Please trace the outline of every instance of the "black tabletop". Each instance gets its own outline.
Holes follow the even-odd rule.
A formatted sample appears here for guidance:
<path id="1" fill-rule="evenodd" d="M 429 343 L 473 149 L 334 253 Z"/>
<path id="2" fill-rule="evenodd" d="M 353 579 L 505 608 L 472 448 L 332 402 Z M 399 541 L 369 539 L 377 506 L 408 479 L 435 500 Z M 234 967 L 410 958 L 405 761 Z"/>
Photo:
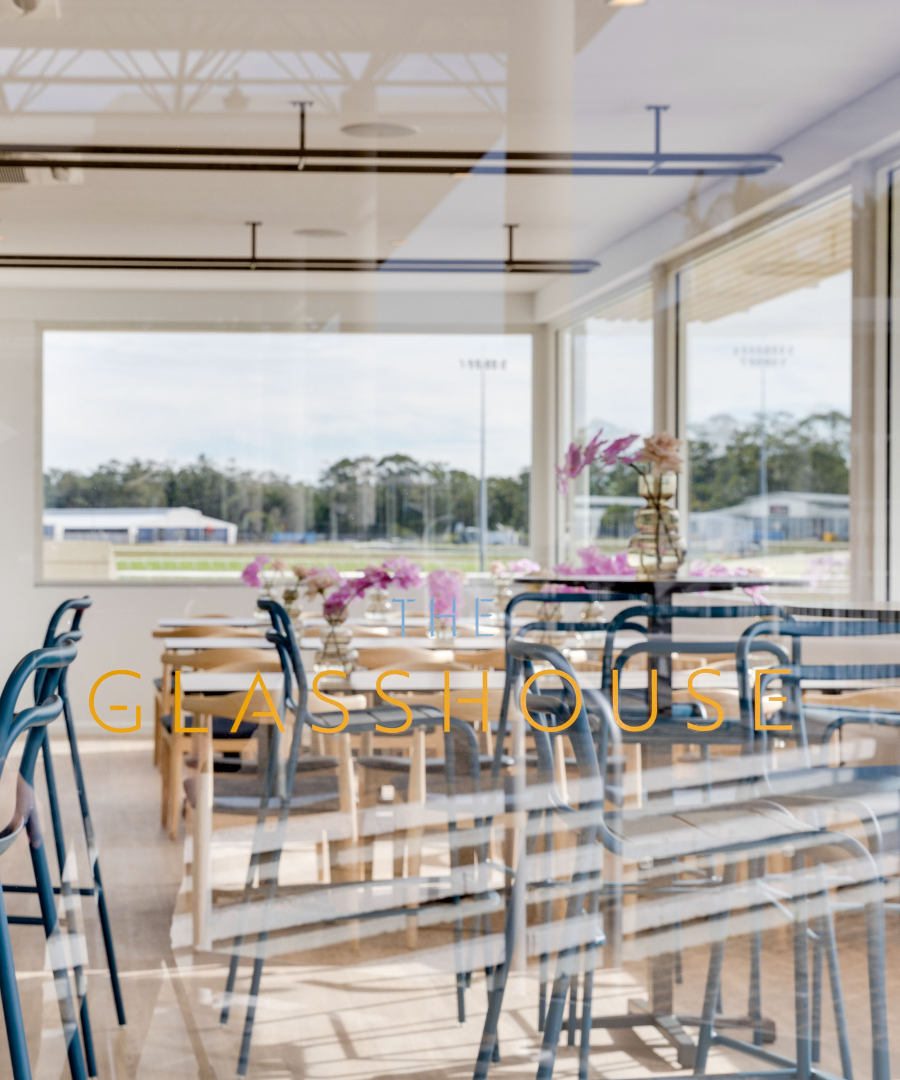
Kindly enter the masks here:
<path id="1" fill-rule="evenodd" d="M 539 585 L 543 591 L 554 585 L 579 586 L 598 591 L 607 591 L 624 595 L 642 595 L 667 596 L 673 593 L 723 591 L 741 588 L 768 586 L 795 586 L 808 584 L 803 578 L 747 577 L 697 577 L 669 580 L 655 580 L 639 579 L 633 576 L 590 575 L 585 574 L 555 574 L 548 577 L 519 576 L 513 580 L 517 583 Z"/>
<path id="2" fill-rule="evenodd" d="M 781 605 L 786 614 L 803 617 L 822 618 L 873 620 L 883 622 L 900 622 L 900 603 L 892 602 L 862 601 L 823 601 L 808 603 L 786 603 Z"/>

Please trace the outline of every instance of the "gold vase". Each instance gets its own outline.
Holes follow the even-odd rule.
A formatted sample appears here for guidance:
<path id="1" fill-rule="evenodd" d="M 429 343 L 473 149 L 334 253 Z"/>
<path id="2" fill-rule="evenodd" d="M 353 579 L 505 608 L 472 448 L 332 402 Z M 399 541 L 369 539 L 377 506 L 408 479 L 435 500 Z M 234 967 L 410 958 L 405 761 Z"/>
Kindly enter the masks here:
<path id="1" fill-rule="evenodd" d="M 635 512 L 635 524 L 638 531 L 628 542 L 628 564 L 635 568 L 637 578 L 645 580 L 673 580 L 685 557 L 685 543 L 679 532 L 679 512 L 669 504 L 677 489 L 677 476 L 673 472 L 660 475 L 644 475 L 639 479 L 638 492 L 646 501 L 646 505 Z"/>

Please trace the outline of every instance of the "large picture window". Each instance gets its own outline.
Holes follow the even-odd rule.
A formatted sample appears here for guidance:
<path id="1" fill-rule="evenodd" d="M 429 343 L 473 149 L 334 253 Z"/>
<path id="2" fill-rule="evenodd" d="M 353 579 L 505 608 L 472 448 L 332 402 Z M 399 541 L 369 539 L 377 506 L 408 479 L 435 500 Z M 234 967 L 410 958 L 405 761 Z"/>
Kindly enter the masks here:
<path id="1" fill-rule="evenodd" d="M 729 563 L 761 561 L 776 572 L 809 575 L 839 591 L 848 585 L 851 350 L 850 199 L 844 194 L 692 264 L 678 276 L 687 364 L 687 432 L 690 442 L 690 555 Z"/>
<path id="2" fill-rule="evenodd" d="M 603 308 L 573 326 L 566 336 L 569 367 L 570 437 L 585 444 L 600 431 L 610 440 L 628 434 L 649 435 L 653 426 L 653 334 L 651 289 L 647 286 Z M 638 496 L 636 473 L 623 466 L 605 470 L 593 464 L 573 484 L 568 503 L 568 531 L 567 558 L 573 559 L 580 547 L 595 546 L 608 554 L 623 549 L 634 530 L 634 509 L 645 501 Z"/>
<path id="3" fill-rule="evenodd" d="M 413 549 L 423 565 L 479 569 L 482 525 L 490 557 L 504 558 L 528 552 L 531 443 L 531 336 L 497 335 L 236 333 L 54 330 L 43 334 L 44 577 L 114 577 L 124 580 L 165 577 L 234 578 L 263 545 L 286 558 L 352 569 L 367 565 L 380 552 Z M 487 492 L 487 520 L 482 524 L 480 509 L 482 474 Z"/>

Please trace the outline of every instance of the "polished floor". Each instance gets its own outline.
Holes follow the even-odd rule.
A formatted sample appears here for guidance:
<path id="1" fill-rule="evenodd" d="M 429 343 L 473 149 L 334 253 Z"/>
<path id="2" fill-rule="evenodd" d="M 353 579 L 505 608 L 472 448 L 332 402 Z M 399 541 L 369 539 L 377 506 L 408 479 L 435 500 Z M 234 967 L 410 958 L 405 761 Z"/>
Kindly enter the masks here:
<path id="1" fill-rule="evenodd" d="M 168 841 L 158 823 L 159 780 L 147 739 L 84 739 L 83 756 L 120 961 L 128 1024 L 123 1030 L 116 1022 L 92 900 L 86 899 L 81 912 L 89 957 L 90 1000 L 100 1076 L 112 1080 L 210 1080 L 234 1077 L 250 973 L 249 962 L 242 965 L 230 1022 L 225 1028 L 218 1023 L 229 957 L 221 953 L 194 953 L 184 942 L 190 884 L 184 844 Z M 441 928 L 422 929 L 416 950 L 408 951 L 403 933 L 386 934 L 307 952 L 275 955 L 267 962 L 260 993 L 248 1076 L 255 1078 L 321 1078 L 325 1080 L 379 1080 L 406 1076 L 430 1080 L 463 1080 L 471 1075 L 485 1010 L 484 976 L 476 973 L 467 996 L 468 1023 L 457 1024 L 450 934 Z M 54 1080 L 68 1075 L 54 989 L 40 927 L 12 927 L 35 1079 Z M 491 1077 L 524 1079 L 535 1076 L 541 1037 L 536 1027 L 537 969 L 532 966 L 512 978 L 500 1027 L 502 1062 L 492 1067 Z M 593 1032 L 591 1077 L 626 1078 L 678 1073 L 673 1049 L 651 1028 Z M 848 912 L 837 917 L 842 973 L 859 1078 L 869 1073 L 868 1010 L 862 917 Z M 790 1054 L 793 1025 L 790 924 L 787 919 L 765 933 L 764 1013 L 777 1021 L 778 1038 L 773 1050 Z M 594 1014 L 624 1012 L 628 999 L 644 997 L 647 961 L 636 959 L 623 970 L 598 972 Z M 709 948 L 699 945 L 685 948 L 682 982 L 676 988 L 676 1008 L 683 1013 L 699 1012 Z M 746 939 L 738 936 L 729 944 L 723 1000 L 725 1013 L 745 1012 L 748 963 Z M 238 826 L 219 837 L 214 880 L 220 890 L 238 882 L 247 845 Z M 67 840 L 76 851 L 81 884 L 85 879 L 83 848 L 65 748 L 54 742 L 66 813 Z M 900 1032 L 900 975 L 892 961 L 900 941 L 897 911 L 888 913 L 888 970 L 892 1028 Z M 24 839 L 2 861 L 3 882 L 29 882 L 30 866 Z M 299 845 L 287 861 L 286 872 L 298 878 L 315 873 L 315 847 Z M 825 990 L 822 1066 L 835 1073 L 839 1066 Z M 717 1051 L 709 1062 L 710 1074 L 750 1068 L 749 1058 Z M 562 1047 L 554 1076 L 577 1077 L 577 1049 Z M 21 895 L 8 897 L 9 912 L 36 914 L 36 900 Z M 14 762 L 0 781 L 0 802 L 8 807 Z M 0 1077 L 11 1075 L 4 1042 L 0 1046 Z M 376 866 L 391 856 L 376 849 Z"/>

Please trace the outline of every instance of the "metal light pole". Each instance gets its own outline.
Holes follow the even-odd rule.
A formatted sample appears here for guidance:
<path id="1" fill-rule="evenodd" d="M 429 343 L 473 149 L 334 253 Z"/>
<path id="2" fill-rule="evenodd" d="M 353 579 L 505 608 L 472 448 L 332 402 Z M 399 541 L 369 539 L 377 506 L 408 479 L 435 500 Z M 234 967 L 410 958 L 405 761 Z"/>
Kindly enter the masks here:
<path id="1" fill-rule="evenodd" d="M 479 505 L 479 567 L 481 572 L 485 572 L 486 564 L 486 555 L 488 515 L 486 466 L 486 377 L 485 366 L 482 364 L 480 371 L 480 478 Z"/>
<path id="2" fill-rule="evenodd" d="M 758 367 L 760 371 L 760 435 L 759 458 L 759 492 L 761 504 L 761 550 L 764 554 L 768 550 L 769 528 L 768 493 L 766 374 L 768 368 L 785 366 L 787 356 L 793 352 L 793 346 L 736 346 L 735 351 L 744 365 Z"/>
<path id="3" fill-rule="evenodd" d="M 486 569 L 487 557 L 488 507 L 486 464 L 486 370 L 505 370 L 506 359 L 460 359 L 461 370 L 477 370 L 480 375 L 480 467 L 478 520 L 479 536 L 479 565 L 482 572 Z"/>

